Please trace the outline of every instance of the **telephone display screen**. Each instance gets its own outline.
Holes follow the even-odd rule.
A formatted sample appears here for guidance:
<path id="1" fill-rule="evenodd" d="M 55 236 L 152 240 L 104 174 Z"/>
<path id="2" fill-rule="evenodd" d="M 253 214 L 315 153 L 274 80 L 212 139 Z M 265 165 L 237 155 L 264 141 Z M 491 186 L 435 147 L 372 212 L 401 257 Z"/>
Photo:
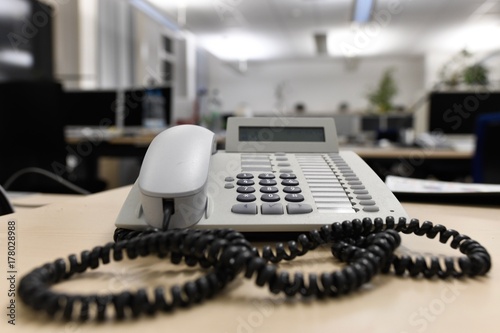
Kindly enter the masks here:
<path id="1" fill-rule="evenodd" d="M 243 126 L 239 128 L 239 141 L 247 141 L 282 142 L 325 142 L 325 135 L 324 128 L 320 127 L 277 127 Z"/>

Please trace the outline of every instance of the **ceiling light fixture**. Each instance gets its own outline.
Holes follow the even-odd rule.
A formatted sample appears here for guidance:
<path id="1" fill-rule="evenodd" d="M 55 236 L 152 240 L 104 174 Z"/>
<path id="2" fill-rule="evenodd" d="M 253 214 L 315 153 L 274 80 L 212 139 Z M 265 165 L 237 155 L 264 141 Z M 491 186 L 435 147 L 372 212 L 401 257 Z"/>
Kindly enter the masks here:
<path id="1" fill-rule="evenodd" d="M 359 23 L 366 23 L 370 21 L 372 17 L 373 10 L 375 6 L 375 0 L 354 0 L 352 14 L 352 21 Z"/>

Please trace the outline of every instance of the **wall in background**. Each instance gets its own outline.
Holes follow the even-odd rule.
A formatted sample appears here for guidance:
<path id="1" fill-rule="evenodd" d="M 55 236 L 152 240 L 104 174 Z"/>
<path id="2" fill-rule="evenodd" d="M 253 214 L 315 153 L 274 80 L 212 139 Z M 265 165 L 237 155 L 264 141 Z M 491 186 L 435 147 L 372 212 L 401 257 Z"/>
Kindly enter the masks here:
<path id="1" fill-rule="evenodd" d="M 347 64 L 345 59 L 331 58 L 318 58 L 314 60 L 297 60 L 261 62 L 253 62 L 248 64 L 248 69 L 245 73 L 241 73 L 212 56 L 209 64 L 210 74 L 210 89 L 219 89 L 224 111 L 233 111 L 245 104 L 256 114 L 268 112 L 284 105 L 285 111 L 291 111 L 296 103 L 301 102 L 306 105 L 306 110 L 311 113 L 328 113 L 335 112 L 341 103 L 347 103 L 351 111 L 364 111 L 368 106 L 366 94 L 376 87 L 385 69 L 395 67 L 394 75 L 399 91 L 395 99 L 395 104 L 406 107 L 410 106 L 424 94 L 424 57 L 410 57 L 363 58 Z"/>

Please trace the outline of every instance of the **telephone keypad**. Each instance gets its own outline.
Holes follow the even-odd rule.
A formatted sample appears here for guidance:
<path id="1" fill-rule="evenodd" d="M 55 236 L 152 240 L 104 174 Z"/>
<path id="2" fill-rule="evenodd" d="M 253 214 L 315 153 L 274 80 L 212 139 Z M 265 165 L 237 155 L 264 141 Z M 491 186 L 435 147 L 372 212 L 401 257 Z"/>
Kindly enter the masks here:
<path id="1" fill-rule="evenodd" d="M 361 210 L 368 212 L 378 212 L 379 208 L 362 182 L 345 161 L 337 154 L 320 154 L 316 155 L 308 154 L 296 154 L 292 160 L 284 153 L 261 156 L 257 154 L 241 157 L 242 172 L 232 177 L 226 177 L 225 181 L 231 184 L 231 179 L 236 180 L 237 204 L 233 205 L 232 212 L 242 214 L 269 214 L 273 215 L 288 214 L 305 214 L 313 212 L 315 207 L 319 213 L 350 213 Z M 293 169 L 297 167 L 297 162 L 301 179 L 300 183 Z M 306 183 L 304 193 L 299 184 L 305 179 Z M 257 187 L 253 172 L 261 172 L 257 175 L 258 181 Z M 251 193 L 258 192 L 262 193 L 259 197 Z M 291 168 L 281 168 L 287 165 Z M 269 164 L 271 168 L 267 169 Z"/>

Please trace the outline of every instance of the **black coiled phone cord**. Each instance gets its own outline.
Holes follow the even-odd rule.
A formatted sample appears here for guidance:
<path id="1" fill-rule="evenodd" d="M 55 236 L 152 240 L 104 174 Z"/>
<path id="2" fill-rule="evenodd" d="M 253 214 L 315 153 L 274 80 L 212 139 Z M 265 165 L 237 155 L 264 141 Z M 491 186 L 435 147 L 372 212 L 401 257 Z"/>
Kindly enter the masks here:
<path id="1" fill-rule="evenodd" d="M 247 241 L 241 233 L 229 229 L 206 230 L 150 230 L 143 232 L 120 229 L 115 230 L 114 242 L 81 253 L 79 258 L 75 255 L 70 255 L 67 260 L 59 259 L 35 269 L 21 279 L 19 286 L 19 294 L 22 301 L 35 310 L 42 311 L 55 318 L 84 321 L 93 319 L 103 321 L 109 318 L 123 319 L 144 314 L 152 315 L 159 311 L 170 312 L 179 307 L 188 307 L 213 297 L 240 274 L 247 278 L 254 278 L 258 286 L 267 286 L 273 294 L 283 293 L 288 296 L 337 297 L 351 293 L 369 281 L 379 272 L 400 275 L 446 278 L 472 277 L 485 275 L 491 268 L 491 259 L 486 249 L 477 242 L 455 231 L 427 221 L 422 223 L 415 219 L 408 221 L 404 218 L 388 217 L 384 220 L 380 218 L 337 222 L 300 235 L 297 240 L 264 247 L 261 253 Z M 208 271 L 205 275 L 181 285 L 174 285 L 168 291 L 159 286 L 150 291 L 143 289 L 103 295 L 99 294 L 76 295 L 52 291 L 51 286 L 74 275 L 110 262 L 123 260 L 124 255 L 131 259 L 153 254 L 161 258 L 170 257 L 171 263 L 192 266 L 198 265 Z M 347 265 L 342 269 L 330 272 L 304 274 L 297 272 L 292 275 L 286 271 L 280 269 L 274 264 L 284 260 L 291 260 L 325 244 L 331 245 L 332 254 Z M 438 236 L 440 243 L 446 243 L 451 239 L 450 246 L 464 254 L 458 258 L 447 257 L 441 260 L 436 257 L 426 258 L 419 256 L 396 255 L 394 251 L 402 241 L 399 232 L 432 238 Z"/>

